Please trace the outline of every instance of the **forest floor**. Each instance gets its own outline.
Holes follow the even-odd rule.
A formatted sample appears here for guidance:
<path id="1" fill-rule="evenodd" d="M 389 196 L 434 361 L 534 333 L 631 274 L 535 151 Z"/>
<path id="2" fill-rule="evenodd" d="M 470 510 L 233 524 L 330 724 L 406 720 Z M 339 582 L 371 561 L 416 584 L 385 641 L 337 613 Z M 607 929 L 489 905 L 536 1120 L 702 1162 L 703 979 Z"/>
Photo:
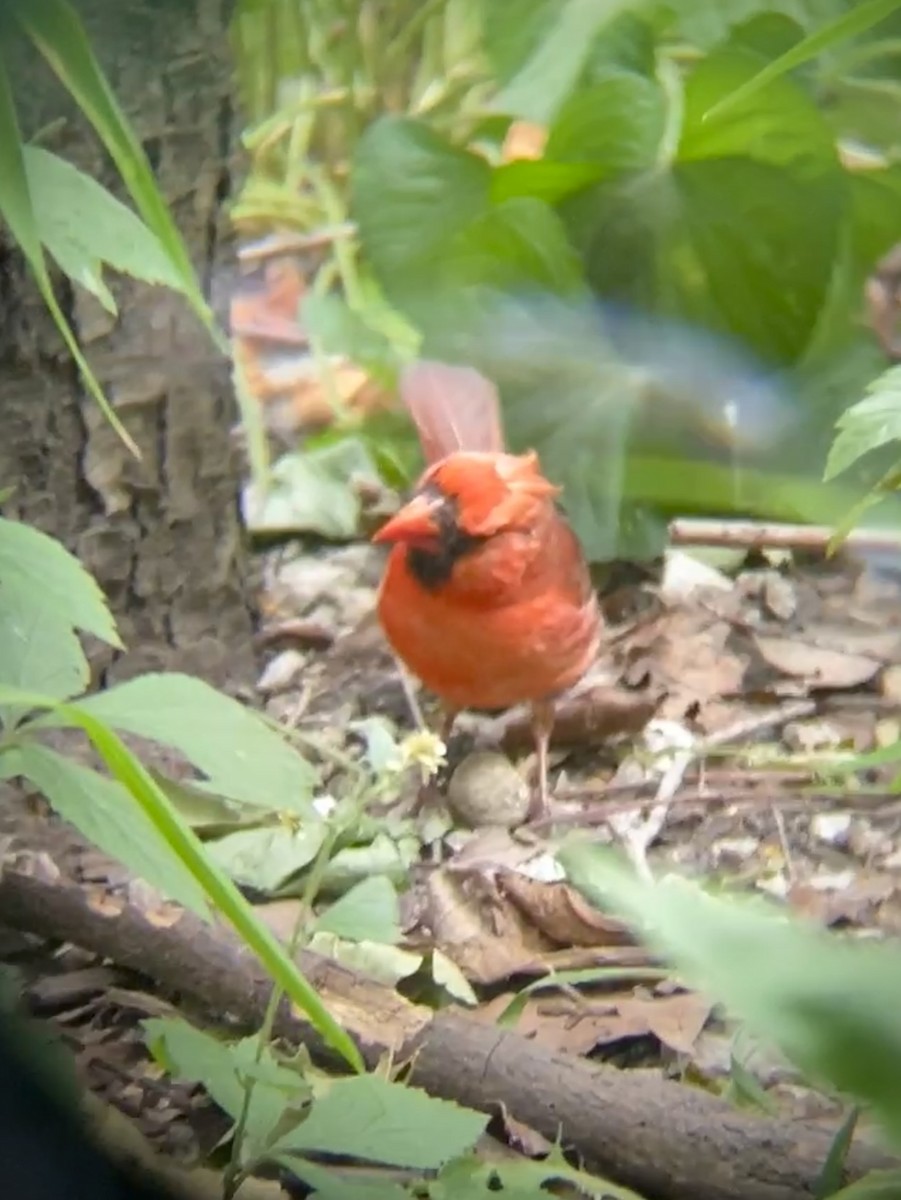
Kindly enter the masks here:
<path id="1" fill-rule="evenodd" d="M 466 715 L 450 743 L 448 761 L 418 813 L 416 772 L 384 803 L 374 804 L 332 875 L 331 896 L 380 871 L 403 879 L 400 942 L 390 945 L 333 938 L 311 946 L 413 1000 L 465 1006 L 479 1021 L 496 1022 L 525 987 L 550 971 L 605 969 L 595 985 L 552 987 L 521 995 L 515 1029 L 545 1048 L 687 1082 L 777 1114 L 839 1127 L 842 1104 L 815 1089 L 769 1048 L 743 1038 L 717 1008 L 658 967 L 618 922 L 595 910 L 554 875 L 551 836 L 577 826 L 657 872 L 671 869 L 736 889 L 762 892 L 818 924 L 861 938 L 893 937 L 901 930 L 901 797 L 892 760 L 849 774 L 849 759 L 897 743 L 901 734 L 901 589 L 898 578 L 840 556 L 829 565 L 756 562 L 735 575 L 686 581 L 680 555 L 656 582 L 626 586 L 605 600 L 611 635 L 592 676 L 564 702 L 553 755 L 554 827 L 520 828 L 532 765 L 525 714 Z M 321 770 L 321 795 L 341 796 L 363 755 L 395 744 L 413 725 L 408 695 L 372 618 L 381 555 L 364 543 L 310 550 L 296 545 L 263 554 L 263 667 L 254 700 L 290 729 Z M 62 940 L 3 931 L 0 960 L 17 971 L 30 1011 L 49 1020 L 71 1048 L 88 1087 L 176 1162 L 195 1162 L 213 1152 L 229 1125 L 200 1087 L 168 1080 L 145 1051 L 141 1020 L 174 1012 L 178 998 L 148 975 Z M 62 874 L 102 903 L 103 895 L 143 903 L 141 887 L 30 800 L 3 812 L 5 846 L 26 848 L 50 880 Z M 301 905 L 292 882 L 305 864 L 274 840 L 271 827 L 244 844 L 235 874 L 276 932 L 287 937 Z M 550 1148 L 542 1135 L 510 1119 L 491 1125 L 495 1150 L 537 1156 Z M 278 1195 L 276 1183 L 260 1183 L 261 1195 Z M 195 1021 L 223 1016 L 192 1012 Z"/>

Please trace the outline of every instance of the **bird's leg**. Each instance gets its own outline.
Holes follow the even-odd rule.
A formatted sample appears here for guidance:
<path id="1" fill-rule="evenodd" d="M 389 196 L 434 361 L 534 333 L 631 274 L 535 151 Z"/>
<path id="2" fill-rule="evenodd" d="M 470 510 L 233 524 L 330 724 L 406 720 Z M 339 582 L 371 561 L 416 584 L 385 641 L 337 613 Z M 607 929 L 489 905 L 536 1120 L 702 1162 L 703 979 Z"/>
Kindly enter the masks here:
<path id="1" fill-rule="evenodd" d="M 418 815 L 424 807 L 440 795 L 435 779 L 432 778 L 421 784 L 412 808 L 413 815 Z M 453 725 L 460 710 L 446 706 L 442 707 L 438 730 L 438 734 L 446 750 Z M 441 768 L 439 775 L 443 772 L 445 768 Z"/>
<path id="2" fill-rule="evenodd" d="M 441 722 L 439 728 L 439 736 L 443 743 L 447 746 L 455 722 L 460 710 L 453 707 L 443 706 Z"/>
<path id="3" fill-rule="evenodd" d="M 553 701 L 544 700 L 533 702 L 531 723 L 537 754 L 537 789 L 533 792 L 528 814 L 529 821 L 543 819 L 549 815 L 548 757 L 549 742 L 555 721 L 555 710 Z"/>

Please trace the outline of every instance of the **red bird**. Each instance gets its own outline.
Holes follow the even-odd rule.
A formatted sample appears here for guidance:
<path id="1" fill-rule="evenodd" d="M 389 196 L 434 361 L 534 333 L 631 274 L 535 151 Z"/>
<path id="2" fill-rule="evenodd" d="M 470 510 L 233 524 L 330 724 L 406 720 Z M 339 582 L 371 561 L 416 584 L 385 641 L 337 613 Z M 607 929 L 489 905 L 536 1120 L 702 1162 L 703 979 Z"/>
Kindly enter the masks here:
<path id="1" fill-rule="evenodd" d="M 373 541 L 393 544 L 379 593 L 377 614 L 396 656 L 445 704 L 445 738 L 459 710 L 470 708 L 499 710 L 529 701 L 538 758 L 538 789 L 530 815 L 546 815 L 548 808 L 547 758 L 556 695 L 577 682 L 595 658 L 600 643 L 601 618 L 580 543 L 553 503 L 558 489 L 542 476 L 535 452 L 518 456 L 505 452 L 498 396 L 495 387 L 476 370 L 423 361 L 407 369 L 400 382 L 401 397 L 414 420 L 428 465 L 409 502 L 376 533 Z"/>

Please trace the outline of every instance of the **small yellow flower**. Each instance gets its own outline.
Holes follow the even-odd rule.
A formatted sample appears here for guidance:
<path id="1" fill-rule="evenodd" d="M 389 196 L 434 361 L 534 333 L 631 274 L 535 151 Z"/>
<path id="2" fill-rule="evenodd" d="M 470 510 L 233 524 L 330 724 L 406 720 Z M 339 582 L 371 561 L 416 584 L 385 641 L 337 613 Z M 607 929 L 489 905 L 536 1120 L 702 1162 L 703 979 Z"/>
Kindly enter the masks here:
<path id="1" fill-rule="evenodd" d="M 446 762 L 446 746 L 438 736 L 430 731 L 425 730 L 411 733 L 401 741 L 397 749 L 397 757 L 390 763 L 389 770 L 400 772 L 411 766 L 417 766 L 421 771 L 424 781 L 435 775 Z"/>

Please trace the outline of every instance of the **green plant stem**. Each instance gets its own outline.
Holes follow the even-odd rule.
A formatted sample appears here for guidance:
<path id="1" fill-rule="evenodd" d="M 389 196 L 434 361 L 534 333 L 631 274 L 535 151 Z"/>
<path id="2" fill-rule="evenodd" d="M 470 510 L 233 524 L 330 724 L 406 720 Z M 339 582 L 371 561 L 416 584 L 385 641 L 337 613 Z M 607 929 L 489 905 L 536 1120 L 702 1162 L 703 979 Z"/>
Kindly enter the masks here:
<path id="1" fill-rule="evenodd" d="M 313 908 L 327 869 L 342 833 L 349 821 L 353 821 L 372 793 L 373 783 L 369 775 L 358 782 L 350 802 L 348 819 L 341 821 L 332 821 L 309 871 L 300 900 L 299 913 L 287 945 L 287 953 L 294 960 L 298 952 L 309 942 L 313 923 Z M 242 1153 L 251 1104 L 258 1077 L 254 1074 L 246 1079 L 244 1096 L 232 1139 L 230 1159 L 223 1176 L 223 1200 L 232 1200 L 238 1189 L 255 1167 L 254 1161 L 242 1166 Z M 264 1052 L 271 1042 L 278 1009 L 285 995 L 284 989 L 275 984 L 270 996 L 259 1033 L 254 1060 L 256 1068 L 260 1065 Z"/>

